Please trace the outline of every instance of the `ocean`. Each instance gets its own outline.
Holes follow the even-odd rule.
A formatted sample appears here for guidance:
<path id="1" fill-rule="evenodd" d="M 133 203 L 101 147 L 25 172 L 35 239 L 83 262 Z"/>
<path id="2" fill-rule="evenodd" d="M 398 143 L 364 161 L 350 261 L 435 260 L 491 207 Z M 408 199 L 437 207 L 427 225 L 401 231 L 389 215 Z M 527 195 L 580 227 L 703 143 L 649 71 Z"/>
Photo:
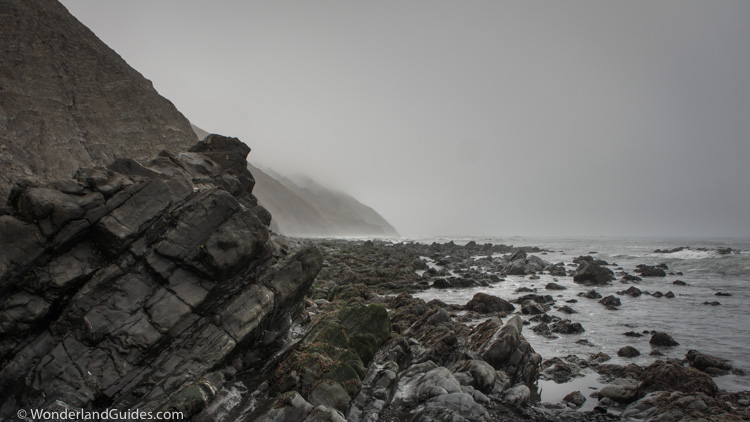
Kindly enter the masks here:
<path id="1" fill-rule="evenodd" d="M 548 313 L 583 324 L 585 332 L 571 335 L 559 334 L 557 339 L 549 339 L 535 334 L 531 329 L 534 324 L 524 326 L 523 334 L 544 360 L 573 354 L 586 359 L 593 353 L 604 352 L 613 357 L 609 363 L 626 365 L 630 362 L 645 366 L 657 359 L 676 358 L 682 360 L 690 349 L 730 360 L 735 368 L 743 370 L 749 375 L 727 375 L 713 378 L 719 387 L 731 392 L 750 390 L 750 243 L 750 239 L 638 238 L 540 238 L 524 237 L 490 238 L 473 237 L 469 238 L 432 238 L 412 239 L 421 243 L 444 242 L 451 240 L 458 244 L 473 240 L 480 244 L 487 243 L 521 246 L 537 246 L 550 252 L 532 253 L 547 261 L 570 264 L 576 256 L 589 255 L 616 265 L 608 267 L 617 272 L 618 266 L 633 275 L 638 264 L 667 264 L 667 277 L 643 277 L 643 281 L 627 284 L 621 283 L 618 278 L 611 285 L 594 287 L 602 296 L 615 295 L 623 302 L 618 310 L 608 310 L 596 300 L 586 299 L 576 295 L 592 288 L 574 283 L 572 277 L 555 277 L 544 273 L 539 280 L 530 280 L 528 276 L 506 276 L 504 281 L 487 287 L 463 289 L 430 289 L 414 295 L 425 300 L 438 299 L 446 303 L 465 304 L 476 292 L 484 292 L 510 300 L 524 293 L 514 293 L 520 287 L 537 288 L 537 293 L 553 295 L 557 307 L 574 298 L 577 302 L 568 304 L 578 312 L 569 316 L 552 308 Z M 552 381 L 540 381 L 542 401 L 558 402 L 569 392 L 580 390 L 585 396 L 601 387 L 601 380 L 591 369 L 582 370 L 582 376 L 566 384 L 556 384 Z M 630 331 L 640 332 L 653 330 L 667 332 L 680 345 L 662 350 L 665 356 L 651 356 L 650 335 L 635 338 L 623 335 Z M 649 292 L 674 293 L 674 299 L 644 295 L 637 297 L 615 294 L 632 285 Z M 617 357 L 617 351 L 626 344 L 635 347 L 642 354 L 634 358 Z M 544 286 L 554 280 L 568 289 L 560 291 L 545 290 Z M 654 253 L 656 249 L 671 250 L 679 247 L 690 247 L 673 253 Z M 720 254 L 720 248 L 732 248 L 732 253 Z M 590 345 L 575 343 L 581 339 L 587 339 Z M 681 280 L 688 285 L 675 285 L 675 280 Z M 718 306 L 703 304 L 718 301 Z M 720 292 L 731 296 L 715 296 Z M 587 400 L 592 407 L 595 400 Z"/>

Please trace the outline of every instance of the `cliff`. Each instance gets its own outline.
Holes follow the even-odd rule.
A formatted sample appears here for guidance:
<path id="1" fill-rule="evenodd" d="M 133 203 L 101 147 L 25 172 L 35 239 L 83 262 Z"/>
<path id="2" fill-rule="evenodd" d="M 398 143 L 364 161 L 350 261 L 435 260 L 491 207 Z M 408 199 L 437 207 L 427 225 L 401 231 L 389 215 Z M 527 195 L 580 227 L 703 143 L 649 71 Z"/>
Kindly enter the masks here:
<path id="1" fill-rule="evenodd" d="M 261 204 L 269 210 L 274 217 L 272 228 L 283 234 L 293 236 L 398 236 L 396 230 L 381 216 L 373 209 L 361 203 L 351 196 L 342 192 L 333 191 L 307 178 L 305 187 L 277 174 L 270 174 L 250 164 L 249 168 L 256 177 L 257 183 L 256 194 Z"/>
<path id="2" fill-rule="evenodd" d="M 5 0 L 0 3 L 0 157 L 0 198 L 7 197 L 13 181 L 21 177 L 36 176 L 44 180 L 69 177 L 81 166 L 105 165 L 117 158 L 149 159 L 163 149 L 184 150 L 197 141 L 189 123 L 173 104 L 158 94 L 150 82 L 130 66 L 55 0 Z"/>
<path id="3" fill-rule="evenodd" d="M 268 231 L 270 216 L 251 193 L 255 182 L 244 164 L 250 148 L 236 139 L 212 135 L 186 152 L 174 154 L 165 151 L 144 167 L 131 159 L 117 159 L 106 168 L 81 168 L 72 179 L 63 179 L 41 184 L 27 183 L 11 192 L 11 211 L 0 219 L 0 268 L 0 419 L 15 417 L 16 408 L 57 410 L 113 407 L 147 411 L 180 410 L 188 417 L 202 408 L 227 378 L 240 370 L 251 371 L 284 342 L 293 317 L 299 313 L 301 301 L 322 266 L 322 255 L 313 247 L 292 248 L 274 242 Z"/>

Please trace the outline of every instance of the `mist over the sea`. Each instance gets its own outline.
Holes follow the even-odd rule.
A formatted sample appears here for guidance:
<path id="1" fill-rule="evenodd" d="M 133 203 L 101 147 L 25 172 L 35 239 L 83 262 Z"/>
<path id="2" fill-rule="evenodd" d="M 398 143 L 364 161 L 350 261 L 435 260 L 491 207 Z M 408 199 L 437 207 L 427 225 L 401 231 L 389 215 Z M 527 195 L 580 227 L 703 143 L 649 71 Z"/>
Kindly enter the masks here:
<path id="1" fill-rule="evenodd" d="M 62 0 L 72 13 L 144 75 L 194 123 L 207 130 L 238 137 L 254 148 L 249 160 L 284 174 L 302 174 L 349 193 L 375 209 L 405 235 L 569 235 L 748 236 L 750 200 L 750 118 L 750 3 L 742 1 L 575 2 L 461 2 L 439 1 L 397 2 L 209 2 L 161 1 L 98 2 Z"/>

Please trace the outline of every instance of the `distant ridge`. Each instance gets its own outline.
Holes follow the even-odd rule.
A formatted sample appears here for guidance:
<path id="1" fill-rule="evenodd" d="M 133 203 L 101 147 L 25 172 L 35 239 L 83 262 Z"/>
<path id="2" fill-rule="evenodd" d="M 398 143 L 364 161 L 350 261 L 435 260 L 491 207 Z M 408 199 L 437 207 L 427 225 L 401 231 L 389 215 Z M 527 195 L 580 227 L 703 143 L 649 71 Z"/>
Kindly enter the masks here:
<path id="1" fill-rule="evenodd" d="M 304 185 L 296 183 L 285 177 L 263 171 L 249 164 L 251 173 L 255 175 L 256 185 L 254 192 L 262 205 L 270 211 L 276 222 L 275 228 L 285 234 L 299 236 L 380 236 L 389 237 L 398 236 L 396 229 L 373 209 L 365 205 L 346 193 L 333 191 L 310 179 L 305 180 Z"/>
<path id="2" fill-rule="evenodd" d="M 348 194 L 333 191 L 308 178 L 302 182 L 295 182 L 270 170 L 262 170 L 248 162 L 248 168 L 253 175 L 256 182 L 253 192 L 260 202 L 272 215 L 271 229 L 284 235 L 306 237 L 335 236 L 374 236 L 393 237 L 399 235 L 394 227 L 373 209 L 363 204 Z M 196 126 L 191 125 L 199 139 L 205 138 L 210 133 Z"/>

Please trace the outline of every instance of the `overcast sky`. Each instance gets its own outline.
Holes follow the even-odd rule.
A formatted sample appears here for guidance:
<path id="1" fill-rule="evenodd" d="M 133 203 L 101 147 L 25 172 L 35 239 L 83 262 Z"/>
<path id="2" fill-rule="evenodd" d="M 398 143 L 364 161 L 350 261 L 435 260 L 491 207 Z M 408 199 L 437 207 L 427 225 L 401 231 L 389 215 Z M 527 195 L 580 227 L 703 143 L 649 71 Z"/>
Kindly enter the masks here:
<path id="1" fill-rule="evenodd" d="M 404 235 L 515 235 L 538 236 L 591 235 L 750 236 L 750 2 L 746 1 L 401 1 L 250 1 L 124 0 L 118 1 L 62 0 L 72 13 L 144 75 L 194 123 L 208 131 L 239 137 L 253 148 L 250 161 L 288 175 L 303 174 L 350 193 L 382 214 Z"/>

